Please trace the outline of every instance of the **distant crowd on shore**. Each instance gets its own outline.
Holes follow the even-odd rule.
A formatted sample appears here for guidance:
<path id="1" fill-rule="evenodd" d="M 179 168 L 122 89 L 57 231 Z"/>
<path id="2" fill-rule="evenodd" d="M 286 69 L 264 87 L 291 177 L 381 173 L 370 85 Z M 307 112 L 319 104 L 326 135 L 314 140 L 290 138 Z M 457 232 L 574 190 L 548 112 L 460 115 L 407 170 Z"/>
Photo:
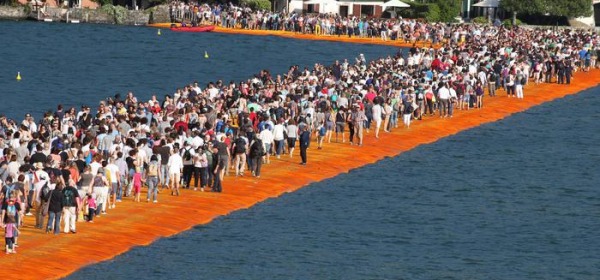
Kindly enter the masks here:
<path id="1" fill-rule="evenodd" d="M 115 208 L 125 198 L 138 202 L 158 203 L 158 192 L 179 196 L 182 189 L 222 192 L 225 176 L 262 176 L 262 165 L 300 154 L 299 164 L 308 164 L 308 148 L 325 149 L 346 143 L 360 147 L 366 134 L 379 139 L 395 129 L 408 129 L 413 121 L 434 117 L 451 118 L 457 111 L 485 108 L 485 99 L 500 95 L 514 97 L 514 103 L 525 97 L 524 86 L 531 83 L 570 84 L 574 72 L 596 68 L 598 36 L 587 31 L 510 28 L 492 26 L 432 24 L 427 26 L 438 30 L 442 44 L 439 49 L 412 47 L 406 52 L 370 60 L 362 54 L 352 60 L 336 61 L 329 65 L 316 64 L 312 67 L 291 66 L 286 74 L 277 75 L 265 69 L 246 81 L 211 82 L 201 87 L 198 82 L 189 83 L 160 98 L 154 94 L 149 100 L 140 100 L 132 91 L 123 96 L 119 94 L 101 101 L 93 107 L 65 108 L 61 105 L 37 121 L 28 113 L 22 121 L 0 117 L 0 169 L 2 214 L 1 225 L 5 228 L 6 253 L 14 253 L 18 244 L 18 234 L 25 216 L 35 216 L 34 227 L 49 233 L 76 233 L 77 222 L 90 222 Z"/>

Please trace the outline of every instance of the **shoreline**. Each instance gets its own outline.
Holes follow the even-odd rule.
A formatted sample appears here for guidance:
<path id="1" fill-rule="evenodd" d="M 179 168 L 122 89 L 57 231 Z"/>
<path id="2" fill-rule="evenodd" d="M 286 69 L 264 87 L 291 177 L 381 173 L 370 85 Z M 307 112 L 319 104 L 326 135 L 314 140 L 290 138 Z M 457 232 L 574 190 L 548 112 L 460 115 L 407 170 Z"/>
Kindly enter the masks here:
<path id="1" fill-rule="evenodd" d="M 118 204 L 116 209 L 96 220 L 95 224 L 79 223 L 79 230 L 77 234 L 55 236 L 33 229 L 33 217 L 26 217 L 22 237 L 24 241 L 16 255 L 0 256 L 9 274 L 18 273 L 23 279 L 62 278 L 83 267 L 111 259 L 136 246 L 148 245 L 160 238 L 175 235 L 198 225 L 206 224 L 218 217 L 251 207 L 270 198 L 274 198 L 299 189 L 318 181 L 324 180 L 391 156 L 395 156 L 421 145 L 430 143 L 468 129 L 499 120 L 541 104 L 597 86 L 600 82 L 600 70 L 576 73 L 577 83 L 569 85 L 543 84 L 537 85 L 531 84 L 525 88 L 525 99 L 521 100 L 506 97 L 504 91 L 499 92 L 498 97 L 485 97 L 484 108 L 465 111 L 457 110 L 452 120 L 435 117 L 424 117 L 425 121 L 415 121 L 410 129 L 399 128 L 390 133 L 382 133 L 379 140 L 374 138 L 372 133 L 365 139 L 362 147 L 338 143 L 324 144 L 324 150 L 310 149 L 308 153 L 308 166 L 297 165 L 298 150 L 292 160 L 286 156 L 269 164 L 261 178 L 227 176 L 224 181 L 224 194 L 184 190 L 179 197 L 167 196 L 163 190 L 158 204 L 138 203 L 128 200 Z M 104 247 L 97 244 L 111 244 Z M 332 159 L 337 161 L 332 165 Z"/>

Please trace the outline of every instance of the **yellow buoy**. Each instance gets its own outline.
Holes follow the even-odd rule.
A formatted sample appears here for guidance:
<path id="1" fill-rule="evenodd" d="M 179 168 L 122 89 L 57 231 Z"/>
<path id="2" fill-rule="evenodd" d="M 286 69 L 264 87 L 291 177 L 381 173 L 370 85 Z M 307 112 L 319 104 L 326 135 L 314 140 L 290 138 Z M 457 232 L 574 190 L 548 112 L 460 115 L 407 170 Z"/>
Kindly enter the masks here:
<path id="1" fill-rule="evenodd" d="M 159 28 L 157 34 L 159 37 L 161 34 L 161 32 Z"/>
<path id="2" fill-rule="evenodd" d="M 16 78 L 16 80 L 20 81 L 22 79 L 20 73 L 21 72 L 18 72 Z"/>
<path id="3" fill-rule="evenodd" d="M 208 51 L 205 51 L 204 58 L 208 59 L 209 57 L 208 53 L 206 52 Z"/>

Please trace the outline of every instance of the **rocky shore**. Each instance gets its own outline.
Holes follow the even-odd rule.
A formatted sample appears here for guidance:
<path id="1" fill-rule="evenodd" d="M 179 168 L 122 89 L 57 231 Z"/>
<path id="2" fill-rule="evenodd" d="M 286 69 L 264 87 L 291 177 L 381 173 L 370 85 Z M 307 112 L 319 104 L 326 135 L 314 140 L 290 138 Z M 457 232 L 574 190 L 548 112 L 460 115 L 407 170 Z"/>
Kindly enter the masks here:
<path id="1" fill-rule="evenodd" d="M 58 22 L 76 22 L 85 23 L 108 24 L 137 25 L 144 25 L 149 23 L 162 22 L 170 22 L 168 6 L 164 5 L 154 7 L 144 10 L 129 10 L 120 6 L 107 5 L 97 9 L 63 8 L 46 7 L 44 12 L 36 11 L 31 6 L 0 6 L 0 20 L 34 20 Z"/>

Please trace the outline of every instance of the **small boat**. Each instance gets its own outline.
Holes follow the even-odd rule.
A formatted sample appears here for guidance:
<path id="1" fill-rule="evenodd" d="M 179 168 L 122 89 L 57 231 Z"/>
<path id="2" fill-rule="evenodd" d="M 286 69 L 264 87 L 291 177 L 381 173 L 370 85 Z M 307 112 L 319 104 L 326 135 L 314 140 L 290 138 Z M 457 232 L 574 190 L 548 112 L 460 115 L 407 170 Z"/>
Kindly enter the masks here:
<path id="1" fill-rule="evenodd" d="M 147 26 L 151 27 L 160 28 L 164 28 L 177 27 L 181 26 L 181 23 L 155 23 L 153 24 L 148 24 Z"/>
<path id="2" fill-rule="evenodd" d="M 207 25 L 203 26 L 187 26 L 175 27 L 171 27 L 170 30 L 176 32 L 209 32 L 215 29 L 215 26 L 213 25 Z"/>

